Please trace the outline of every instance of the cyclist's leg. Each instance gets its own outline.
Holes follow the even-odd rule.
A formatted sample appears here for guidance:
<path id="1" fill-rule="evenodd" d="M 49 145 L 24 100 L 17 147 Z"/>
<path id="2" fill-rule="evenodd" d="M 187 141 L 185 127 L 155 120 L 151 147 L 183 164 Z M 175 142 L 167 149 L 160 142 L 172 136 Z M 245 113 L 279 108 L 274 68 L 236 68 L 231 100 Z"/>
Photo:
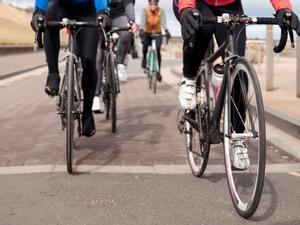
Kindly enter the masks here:
<path id="1" fill-rule="evenodd" d="M 233 124 L 235 131 L 240 133 L 244 131 L 244 127 L 242 119 L 233 119 L 236 118 L 242 117 L 243 121 L 245 118 L 245 104 L 243 98 L 241 94 L 241 90 L 239 78 L 234 80 L 233 88 L 234 92 L 233 97 L 233 101 L 235 102 L 236 106 L 232 106 L 231 111 L 231 120 Z M 237 43 L 237 46 L 235 46 L 235 50 L 239 56 L 245 56 L 246 35 L 246 31 L 245 26 L 237 26 L 234 32 L 235 34 L 235 43 Z M 237 15 L 243 15 L 243 9 L 242 4 L 239 0 L 236 3 L 230 4 L 221 8 L 211 9 L 216 15 L 220 15 L 223 13 L 227 13 Z M 218 25 L 216 33 L 216 38 L 219 45 L 224 42 L 227 36 L 227 31 L 224 26 Z M 243 82 L 247 82 L 247 80 L 243 80 Z M 238 111 L 236 109 L 237 106 Z M 247 88 L 247 83 L 246 86 Z"/>
<path id="2" fill-rule="evenodd" d="M 143 53 L 142 64 L 142 68 L 144 68 L 145 70 L 146 66 L 146 60 L 148 48 L 151 44 L 151 34 L 149 33 L 144 33 L 143 38 L 143 42 L 142 40 L 143 46 Z"/>
<path id="3" fill-rule="evenodd" d="M 161 50 L 162 40 L 162 36 L 159 36 L 155 38 L 156 40 L 157 54 L 159 66 L 159 70 L 161 66 Z"/>
<path id="4" fill-rule="evenodd" d="M 120 64 L 124 64 L 124 59 L 128 52 L 132 38 L 130 33 L 128 32 L 130 31 L 120 31 L 122 32 L 118 32 L 119 36 L 117 55 L 117 63 Z M 112 18 L 112 26 L 115 27 L 127 27 L 128 22 L 128 18 L 123 14 L 120 14 L 122 15 Z"/>
<path id="5" fill-rule="evenodd" d="M 50 95 L 54 95 L 58 93 L 59 89 L 59 82 L 60 82 L 58 62 L 58 58 L 60 46 L 59 27 L 46 27 L 45 31 L 44 42 L 44 47 L 47 61 L 48 69 L 48 75 L 45 89 L 46 93 Z M 59 3 L 59 1 L 50 1 L 46 14 L 47 21 L 60 20 L 67 15 L 64 6 Z"/>
<path id="6" fill-rule="evenodd" d="M 192 109 L 196 106 L 195 89 L 195 78 L 201 62 L 204 58 L 205 52 L 215 31 L 215 25 L 203 25 L 196 33 L 194 47 L 191 51 L 183 53 L 183 75 L 181 81 L 181 86 L 179 96 L 179 100 L 182 107 L 186 109 Z M 207 6 L 207 5 L 200 1 L 197 4 L 197 8 L 202 14 L 205 17 L 213 16 L 213 14 Z"/>
<path id="7" fill-rule="evenodd" d="M 125 64 L 125 59 L 129 49 L 132 37 L 129 31 L 120 31 L 122 32 L 118 32 L 119 36 L 119 39 L 117 49 L 117 60 L 118 74 L 119 78 L 122 82 L 127 80 L 127 76 Z M 122 13 L 122 14 L 113 17 L 112 20 L 112 26 L 115 27 L 127 27 L 128 21 L 128 20 L 127 16 Z"/>
<path id="8" fill-rule="evenodd" d="M 83 135 L 90 137 L 95 134 L 95 127 L 94 120 L 92 112 L 92 103 L 96 88 L 97 80 L 96 64 L 96 60 L 97 47 L 99 40 L 99 33 L 97 28 L 82 28 L 77 35 L 78 47 L 78 52 L 81 59 L 83 69 L 82 80 L 82 86 L 84 97 L 84 101 L 82 121 L 83 125 Z M 83 21 L 95 21 L 96 17 L 95 9 L 93 4 L 77 4 L 73 11 L 74 18 Z"/>
<path id="9" fill-rule="evenodd" d="M 100 40 L 98 44 L 96 60 L 97 81 L 97 83 L 95 93 L 93 100 L 92 111 L 96 113 L 103 113 L 103 102 L 101 94 L 103 82 L 103 67 L 104 53 L 102 39 L 100 36 Z"/>
<path id="10" fill-rule="evenodd" d="M 100 36 L 100 40 L 98 44 L 96 59 L 96 63 L 97 79 L 97 83 L 96 87 L 95 96 L 99 96 L 101 93 L 102 83 L 103 63 L 104 58 L 102 42 L 101 38 Z"/>
<path id="11" fill-rule="evenodd" d="M 160 81 L 161 83 L 162 77 L 160 72 L 161 64 L 161 47 L 162 41 L 162 37 L 161 35 L 155 38 L 156 39 L 157 57 L 159 70 L 157 76 L 158 81 Z"/>

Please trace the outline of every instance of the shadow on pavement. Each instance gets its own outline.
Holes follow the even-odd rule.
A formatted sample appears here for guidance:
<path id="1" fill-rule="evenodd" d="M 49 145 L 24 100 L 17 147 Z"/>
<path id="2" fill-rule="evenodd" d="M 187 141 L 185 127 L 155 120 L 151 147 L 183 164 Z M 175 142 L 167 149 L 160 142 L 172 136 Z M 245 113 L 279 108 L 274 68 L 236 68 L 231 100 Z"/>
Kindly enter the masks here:
<path id="1" fill-rule="evenodd" d="M 105 123 L 105 130 L 97 130 L 98 134 L 92 138 L 81 138 L 76 140 L 77 150 L 75 154 L 77 155 L 76 165 L 85 164 L 89 164 L 96 161 L 102 165 L 107 165 L 118 159 L 121 154 L 133 154 L 135 148 L 135 151 L 150 151 L 153 145 L 161 143 L 161 139 L 165 133 L 166 126 L 163 122 L 164 118 L 170 118 L 172 109 L 173 110 L 177 108 L 173 105 L 169 105 L 165 106 L 149 106 L 133 107 L 128 109 L 122 110 L 119 114 L 117 125 L 117 133 L 113 134 L 111 133 L 110 120 L 106 121 L 101 121 L 100 126 Z M 126 160 L 130 160 L 127 155 Z M 154 121 L 153 118 L 159 118 Z"/>

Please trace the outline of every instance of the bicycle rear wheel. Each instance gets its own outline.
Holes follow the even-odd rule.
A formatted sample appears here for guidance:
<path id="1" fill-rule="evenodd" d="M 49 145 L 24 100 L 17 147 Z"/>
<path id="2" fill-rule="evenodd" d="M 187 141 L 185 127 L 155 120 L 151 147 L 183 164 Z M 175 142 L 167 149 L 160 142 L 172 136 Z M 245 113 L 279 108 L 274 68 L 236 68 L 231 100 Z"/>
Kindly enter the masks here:
<path id="1" fill-rule="evenodd" d="M 110 118 L 110 103 L 111 105 L 110 101 L 111 101 L 110 93 L 108 91 L 110 90 L 106 90 L 106 92 L 104 92 L 104 100 L 105 112 L 105 116 L 106 120 L 109 120 Z"/>
<path id="2" fill-rule="evenodd" d="M 263 188 L 265 172 L 266 150 L 266 140 L 265 125 L 264 110 L 261 91 L 258 79 L 255 71 L 251 64 L 244 58 L 238 58 L 235 62 L 230 77 L 229 83 L 227 87 L 230 87 L 226 95 L 224 110 L 224 145 L 225 163 L 228 185 L 233 204 L 237 212 L 244 218 L 248 218 L 254 214 L 259 204 Z M 242 143 L 244 147 L 248 149 L 249 160 L 244 160 L 245 167 L 241 169 L 234 168 L 233 163 L 237 157 L 234 157 L 234 151 L 241 146 L 236 143 Z M 239 151 L 243 157 L 247 158 L 247 153 Z"/>
<path id="3" fill-rule="evenodd" d="M 203 70 L 197 78 L 197 97 L 199 94 L 200 101 L 197 105 L 196 109 L 192 111 L 187 110 L 185 114 L 186 138 L 186 145 L 188 160 L 193 175 L 200 177 L 204 174 L 208 161 L 210 148 L 208 130 L 209 132 L 209 122 L 208 124 L 210 114 L 208 108 L 209 110 L 209 99 L 207 96 L 205 75 Z"/>

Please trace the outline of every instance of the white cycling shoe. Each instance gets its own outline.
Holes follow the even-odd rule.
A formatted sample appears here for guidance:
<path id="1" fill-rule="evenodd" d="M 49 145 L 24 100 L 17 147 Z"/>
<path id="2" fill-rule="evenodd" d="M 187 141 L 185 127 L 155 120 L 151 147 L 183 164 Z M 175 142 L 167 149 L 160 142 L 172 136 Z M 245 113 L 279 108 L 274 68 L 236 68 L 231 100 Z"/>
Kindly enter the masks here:
<path id="1" fill-rule="evenodd" d="M 234 143 L 232 151 L 232 165 L 234 169 L 241 170 L 245 170 L 249 168 L 250 168 L 250 162 L 248 154 L 248 150 L 246 145 L 243 140 L 235 140 Z"/>
<path id="2" fill-rule="evenodd" d="M 127 74 L 125 65 L 123 64 L 118 64 L 117 67 L 119 80 L 122 82 L 126 82 L 127 78 Z"/>
<path id="3" fill-rule="evenodd" d="M 95 113 L 103 113 L 104 109 L 102 97 L 101 96 L 99 97 L 100 96 L 95 96 L 93 99 L 92 111 Z"/>
<path id="4" fill-rule="evenodd" d="M 180 84 L 179 99 L 180 105 L 185 109 L 191 110 L 196 108 L 196 88 L 195 79 L 185 78 L 187 77 L 182 76 Z"/>

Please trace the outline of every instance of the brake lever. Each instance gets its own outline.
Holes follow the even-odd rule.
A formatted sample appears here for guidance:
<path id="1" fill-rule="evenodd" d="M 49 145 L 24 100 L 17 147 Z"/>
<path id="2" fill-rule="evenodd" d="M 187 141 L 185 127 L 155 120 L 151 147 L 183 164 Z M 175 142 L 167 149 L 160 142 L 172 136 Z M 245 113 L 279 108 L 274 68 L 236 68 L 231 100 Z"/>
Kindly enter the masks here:
<path id="1" fill-rule="evenodd" d="M 295 48 L 294 38 L 294 34 L 292 28 L 289 29 L 289 34 L 291 43 L 291 47 L 294 48 Z"/>
<path id="2" fill-rule="evenodd" d="M 35 52 L 36 52 L 38 48 L 43 48 L 42 32 L 41 29 L 42 31 L 44 20 L 43 18 L 39 18 L 38 21 L 38 25 L 39 29 L 35 34 L 34 47 L 33 47 Z"/>

